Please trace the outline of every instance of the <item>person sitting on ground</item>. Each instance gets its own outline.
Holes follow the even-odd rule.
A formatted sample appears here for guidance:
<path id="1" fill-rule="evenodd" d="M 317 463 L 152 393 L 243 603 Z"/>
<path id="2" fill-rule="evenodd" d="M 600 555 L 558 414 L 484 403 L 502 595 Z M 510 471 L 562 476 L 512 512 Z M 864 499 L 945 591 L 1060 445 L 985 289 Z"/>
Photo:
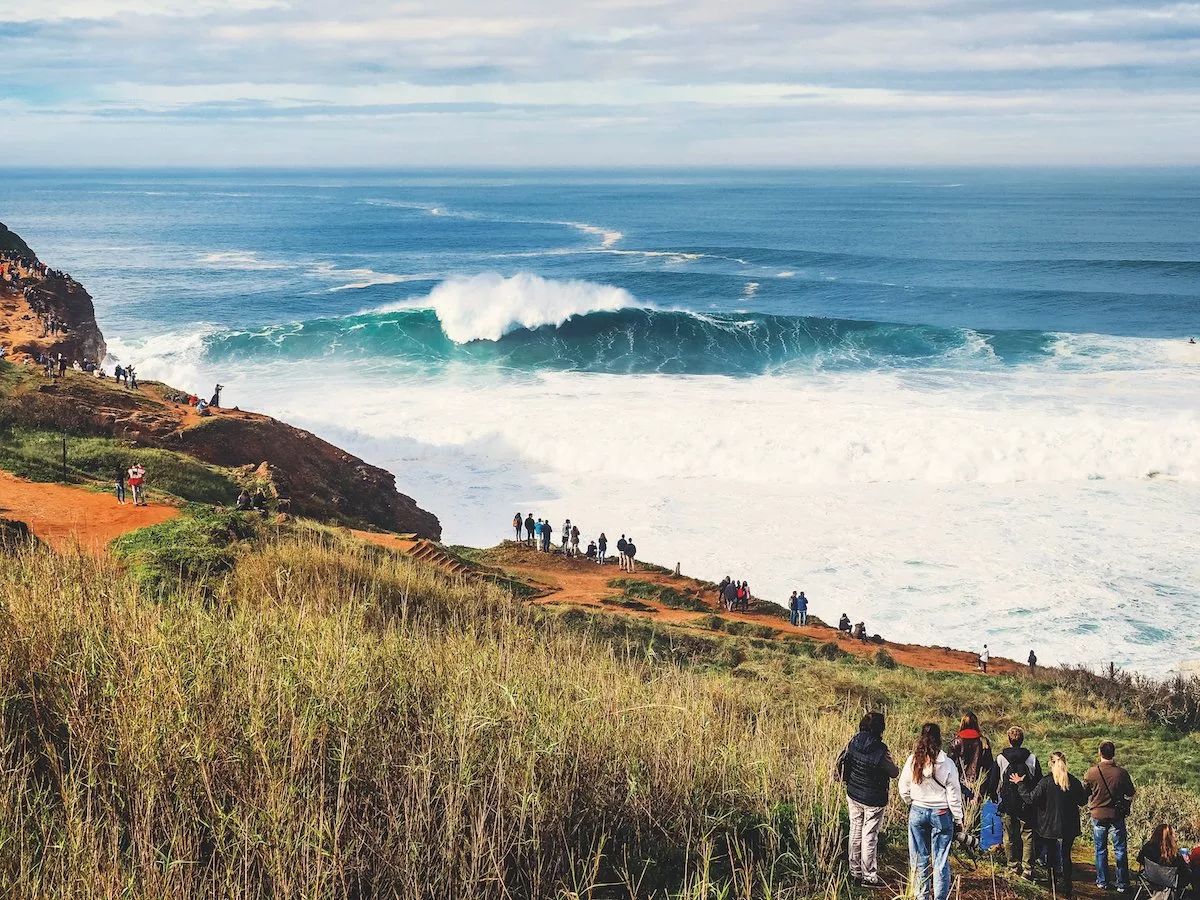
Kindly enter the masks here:
<path id="1" fill-rule="evenodd" d="M 1174 830 L 1170 824 L 1159 824 L 1148 841 L 1143 845 L 1137 856 L 1138 863 L 1145 869 L 1147 861 L 1169 869 L 1174 868 L 1177 873 L 1176 896 L 1180 896 L 1192 884 L 1192 872 L 1186 855 L 1179 847 Z"/>
<path id="2" fill-rule="evenodd" d="M 908 821 L 909 847 L 909 871 L 915 875 L 916 885 L 910 885 L 909 895 L 935 900 L 948 900 L 952 882 L 949 860 L 952 841 L 956 828 L 961 828 L 964 820 L 961 790 L 956 767 L 943 751 L 940 725 L 927 722 L 922 728 L 917 744 L 900 772 L 899 793 L 904 803 L 910 806 Z"/>
<path id="3" fill-rule="evenodd" d="M 1026 808 L 1020 796 L 1019 785 L 1011 782 L 1008 775 L 1015 774 L 1027 777 L 1034 785 L 1043 778 L 1040 763 L 1033 752 L 1023 747 L 1024 731 L 1018 726 L 1011 726 L 1007 733 L 1009 746 L 1001 751 L 996 762 L 999 800 L 997 810 L 1001 818 L 1004 848 L 1010 872 L 1028 878 L 1033 878 L 1033 866 L 1036 855 L 1036 841 L 1033 829 L 1035 811 Z"/>
<path id="4" fill-rule="evenodd" d="M 1010 772 L 1009 781 L 1018 785 L 1023 803 L 1035 810 L 1036 820 L 1035 829 L 1048 851 L 1047 862 L 1053 890 L 1059 895 L 1068 898 L 1073 896 L 1073 865 L 1071 853 L 1073 842 L 1081 834 L 1079 808 L 1088 803 L 1088 791 L 1075 776 L 1070 775 L 1065 755 L 1057 751 L 1051 754 L 1049 763 L 1050 773 L 1034 785 L 1030 777 Z"/>
<path id="5" fill-rule="evenodd" d="M 595 540 L 589 541 L 586 551 L 586 558 L 589 560 L 595 560 L 597 553 L 597 545 Z"/>
<path id="6" fill-rule="evenodd" d="M 210 413 L 207 404 L 201 399 L 197 404 L 196 408 L 199 416 L 206 417 L 210 415 Z"/>
<path id="7" fill-rule="evenodd" d="M 258 488 L 253 496 L 252 501 L 253 509 L 257 510 L 266 515 L 267 511 L 267 498 L 262 488 Z"/>
<path id="8" fill-rule="evenodd" d="M 991 775 L 994 763 L 990 742 L 981 732 L 976 714 L 968 710 L 961 717 L 959 730 L 947 754 L 955 762 L 960 774 L 960 781 L 967 786 L 975 786 Z"/>
<path id="9" fill-rule="evenodd" d="M 901 774 L 882 738 L 885 728 L 885 716 L 878 712 L 870 712 L 861 718 L 858 732 L 849 742 L 837 760 L 836 773 L 838 780 L 845 783 L 850 824 L 849 862 L 851 881 L 874 887 L 884 885 L 877 873 L 876 852 L 879 832 L 888 804 L 889 781 Z"/>
<path id="10" fill-rule="evenodd" d="M 850 633 L 852 629 L 852 624 L 847 614 L 843 613 L 839 621 L 838 630 L 842 632 Z"/>
<path id="11" fill-rule="evenodd" d="M 236 509 L 240 511 L 248 511 L 251 507 L 251 498 L 247 490 L 243 488 L 239 494 L 236 501 Z"/>

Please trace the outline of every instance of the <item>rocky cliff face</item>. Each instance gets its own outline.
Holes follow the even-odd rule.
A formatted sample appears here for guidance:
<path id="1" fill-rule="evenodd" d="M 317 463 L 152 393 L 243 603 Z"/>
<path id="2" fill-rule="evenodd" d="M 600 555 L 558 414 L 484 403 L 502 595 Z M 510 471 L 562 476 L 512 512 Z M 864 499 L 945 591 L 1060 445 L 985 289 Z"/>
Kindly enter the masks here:
<path id="1" fill-rule="evenodd" d="M 0 222 L 0 253 L 12 253 L 32 262 L 36 262 L 37 258 L 33 251 L 17 234 L 9 230 L 4 224 Z"/>
<path id="2" fill-rule="evenodd" d="M 35 380 L 36 389 L 22 390 L 4 399 L 6 408 L 17 421 L 74 432 L 125 438 L 142 445 L 182 452 L 213 465 L 267 472 L 280 497 L 288 499 L 293 513 L 440 539 L 441 527 L 437 517 L 397 490 L 393 474 L 371 465 L 312 434 L 265 416 L 236 410 L 219 410 L 204 419 L 171 397 L 178 392 L 149 382 L 136 392 L 115 386 L 111 381 L 70 373 L 66 378 L 47 381 Z M 18 355 L 61 351 L 70 360 L 104 360 L 107 346 L 96 322 L 92 297 L 71 277 L 30 275 L 17 290 L 0 286 L 0 336 Z M 43 337 L 37 313 L 52 313 L 68 327 L 60 335 Z M 0 239 L 15 249 L 25 243 L 4 228 Z"/>

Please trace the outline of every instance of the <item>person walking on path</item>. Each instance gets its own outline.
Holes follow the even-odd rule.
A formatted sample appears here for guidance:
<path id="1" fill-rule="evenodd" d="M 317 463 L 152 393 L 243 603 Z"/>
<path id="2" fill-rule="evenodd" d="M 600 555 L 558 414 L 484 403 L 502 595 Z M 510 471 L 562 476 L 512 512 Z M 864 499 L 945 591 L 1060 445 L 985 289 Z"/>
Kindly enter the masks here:
<path id="1" fill-rule="evenodd" d="M 522 535 L 523 519 L 519 512 L 513 517 L 513 525 L 515 532 L 515 540 L 519 543 L 521 540 Z"/>
<path id="2" fill-rule="evenodd" d="M 998 774 L 999 798 L 997 811 L 1001 818 L 1004 848 L 1010 872 L 1033 878 L 1033 865 L 1036 854 L 1036 843 L 1033 829 L 1035 810 L 1026 808 L 1021 796 L 1018 783 L 1010 782 L 1009 776 L 1015 774 L 1028 778 L 1031 784 L 1039 783 L 1043 775 L 1036 755 L 1023 747 L 1024 731 L 1018 726 L 1011 726 L 1007 733 L 1009 746 L 1001 751 L 996 761 Z"/>
<path id="3" fill-rule="evenodd" d="M 798 602 L 798 595 L 796 591 L 793 591 L 789 601 L 790 624 L 794 627 L 797 627 L 799 623 Z"/>
<path id="4" fill-rule="evenodd" d="M 723 598 L 727 611 L 733 611 L 737 601 L 737 583 L 731 580 L 728 580 L 723 590 Z"/>
<path id="5" fill-rule="evenodd" d="M 1071 856 L 1072 845 L 1081 832 L 1079 808 L 1088 803 L 1088 791 L 1079 780 L 1069 773 L 1066 757 L 1056 750 L 1050 757 L 1049 764 L 1050 774 L 1034 784 L 1031 777 L 1010 772 L 1009 781 L 1018 786 L 1023 803 L 1035 810 L 1037 834 L 1041 837 L 1048 852 L 1047 859 L 1052 888 L 1057 895 L 1069 898 L 1073 896 L 1073 864 Z"/>
<path id="6" fill-rule="evenodd" d="M 979 655 L 978 659 L 980 668 L 983 674 L 987 674 L 987 669 L 990 658 L 990 652 L 986 643 L 985 643 L 982 650 Z"/>
<path id="7" fill-rule="evenodd" d="M 597 563 L 603 565 L 605 561 L 608 542 L 605 533 L 602 532 L 597 541 Z"/>
<path id="8" fill-rule="evenodd" d="M 1135 788 L 1127 771 L 1115 762 L 1115 743 L 1106 739 L 1099 745 L 1099 761 L 1086 772 L 1083 782 L 1089 793 L 1088 806 L 1092 824 L 1095 853 L 1096 883 L 1101 889 L 1108 886 L 1108 844 L 1111 837 L 1116 871 L 1116 889 L 1121 894 L 1129 888 L 1129 882 L 1126 820 L 1131 810 L 1131 802 L 1135 794 Z"/>
<path id="9" fill-rule="evenodd" d="M 118 503 L 123 505 L 125 503 L 126 487 L 126 472 L 123 465 L 118 464 L 115 473 L 115 492 Z"/>
<path id="10" fill-rule="evenodd" d="M 525 519 L 526 541 L 527 544 L 533 542 L 535 537 L 535 531 L 536 525 L 531 512 Z"/>
<path id="11" fill-rule="evenodd" d="M 956 767 L 942 750 L 942 736 L 939 724 L 925 723 L 913 752 L 908 758 L 900 774 L 899 793 L 904 802 L 910 806 L 908 832 L 909 838 L 910 872 L 915 878 L 912 894 L 919 900 L 947 900 L 951 890 L 950 851 L 955 829 L 963 824 L 963 809 L 961 788 Z"/>
<path id="12" fill-rule="evenodd" d="M 808 622 L 808 602 L 804 591 L 800 591 L 798 597 L 797 608 L 799 623 L 802 626 L 807 626 Z"/>
<path id="13" fill-rule="evenodd" d="M 617 547 L 619 558 L 620 569 L 623 571 L 627 571 L 627 556 L 626 558 L 627 541 L 623 533 L 617 543 Z"/>
<path id="14" fill-rule="evenodd" d="M 837 777 L 846 787 L 850 826 L 849 851 L 849 866 L 852 881 L 873 887 L 884 886 L 877 872 L 877 853 L 878 835 L 888 804 L 889 781 L 901 774 L 882 738 L 885 728 L 885 718 L 882 713 L 872 712 L 863 716 L 859 724 L 859 730 L 839 756 L 836 767 Z"/>
<path id="15" fill-rule="evenodd" d="M 132 495 L 132 501 L 135 506 L 146 505 L 144 494 L 144 484 L 145 470 L 140 464 L 136 464 L 129 469 L 128 476 L 128 482 Z"/>

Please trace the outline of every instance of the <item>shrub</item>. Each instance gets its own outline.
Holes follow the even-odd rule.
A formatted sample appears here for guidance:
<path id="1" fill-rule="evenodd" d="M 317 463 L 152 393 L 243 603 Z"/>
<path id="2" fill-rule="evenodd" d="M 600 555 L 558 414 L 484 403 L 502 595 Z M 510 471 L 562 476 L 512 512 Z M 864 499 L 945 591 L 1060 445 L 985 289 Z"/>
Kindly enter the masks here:
<path id="1" fill-rule="evenodd" d="M 876 652 L 873 659 L 876 666 L 886 669 L 896 669 L 898 664 L 894 658 L 886 648 L 880 647 Z"/>
<path id="2" fill-rule="evenodd" d="M 830 660 L 836 660 L 846 655 L 845 653 L 838 645 L 835 641 L 826 641 L 816 648 L 816 656 L 823 659 Z"/>

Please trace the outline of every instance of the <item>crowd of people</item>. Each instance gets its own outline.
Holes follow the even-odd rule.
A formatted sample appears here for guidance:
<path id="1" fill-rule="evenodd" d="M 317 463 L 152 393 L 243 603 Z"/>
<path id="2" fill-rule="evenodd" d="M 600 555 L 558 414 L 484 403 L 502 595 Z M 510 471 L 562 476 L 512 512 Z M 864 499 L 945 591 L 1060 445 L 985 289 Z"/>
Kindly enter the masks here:
<path id="1" fill-rule="evenodd" d="M 568 558 L 582 558 L 604 566 L 608 561 L 608 538 L 604 532 L 589 541 L 584 551 L 580 552 L 581 534 L 578 524 L 566 519 L 560 532 L 560 544 L 558 551 Z M 535 518 L 532 513 L 524 515 L 518 512 L 513 517 L 514 540 L 518 543 L 523 543 L 541 552 L 555 552 L 553 540 L 554 529 L 549 519 Z M 622 534 L 616 543 L 619 565 L 622 571 L 635 572 L 637 549 L 633 539 Z"/>
<path id="2" fill-rule="evenodd" d="M 1056 750 L 1048 755 L 1046 771 L 1033 751 L 1024 746 L 1025 732 L 1017 725 L 1006 730 L 1007 746 L 995 755 L 973 712 L 965 713 L 950 747 L 944 747 L 940 724 L 926 723 L 903 766 L 897 766 L 883 737 L 886 723 L 882 712 L 863 715 L 858 730 L 837 759 L 834 777 L 845 785 L 849 815 L 849 870 L 852 881 L 863 886 L 885 886 L 878 873 L 877 847 L 892 780 L 897 779 L 900 798 L 909 807 L 908 834 L 910 894 L 922 900 L 947 900 L 951 887 L 950 858 L 954 843 L 973 844 L 966 828 L 970 810 L 992 800 L 1002 828 L 1002 847 L 1011 876 L 1034 880 L 1039 866 L 1056 896 L 1071 897 L 1074 891 L 1072 846 L 1081 833 L 1080 808 L 1087 808 L 1095 849 L 1096 883 L 1102 889 L 1112 884 L 1120 895 L 1131 888 L 1126 828 L 1136 790 L 1127 770 L 1116 762 L 1116 746 L 1110 739 L 1099 743 L 1097 760 L 1080 779 L 1070 771 L 1066 754 Z M 1176 900 L 1200 880 L 1200 848 L 1182 849 L 1172 825 L 1159 824 L 1136 857 L 1153 883 L 1173 892 L 1170 900 Z M 1108 868 L 1111 843 L 1114 868 Z"/>

